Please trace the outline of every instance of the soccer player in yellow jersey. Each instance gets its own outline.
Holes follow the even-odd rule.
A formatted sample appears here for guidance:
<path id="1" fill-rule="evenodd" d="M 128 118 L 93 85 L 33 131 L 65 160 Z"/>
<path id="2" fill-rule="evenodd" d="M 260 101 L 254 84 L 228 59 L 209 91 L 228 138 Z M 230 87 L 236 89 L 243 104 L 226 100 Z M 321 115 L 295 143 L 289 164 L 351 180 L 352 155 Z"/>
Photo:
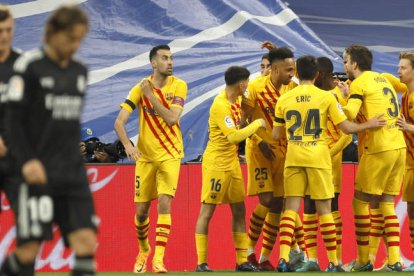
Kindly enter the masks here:
<path id="1" fill-rule="evenodd" d="M 414 52 L 402 52 L 400 55 L 399 67 L 398 68 L 398 73 L 401 83 L 394 85 L 394 87 L 399 86 L 395 89 L 404 92 L 402 100 L 402 111 L 403 117 L 398 119 L 398 124 L 404 131 L 404 136 L 406 141 L 407 147 L 406 169 L 403 184 L 403 200 L 407 202 L 407 211 L 409 219 L 409 226 L 411 241 L 411 247 L 414 254 Z M 407 271 L 414 271 L 414 263 L 404 270 Z"/>
<path id="2" fill-rule="evenodd" d="M 203 156 L 202 167 L 202 189 L 200 213 L 197 221 L 195 238 L 198 260 L 196 271 L 203 272 L 211 271 L 207 264 L 208 230 L 209 223 L 218 204 L 229 204 L 232 212 L 232 225 L 233 239 L 236 251 L 236 271 L 258 271 L 258 269 L 247 261 L 247 238 L 245 220 L 244 189 L 243 178 L 237 154 L 237 144 L 241 141 L 254 134 L 257 130 L 266 126 L 263 119 L 256 120 L 244 128 L 240 130 L 241 106 L 241 97 L 247 87 L 250 73 L 245 67 L 233 66 L 226 70 L 225 75 L 226 88 L 214 100 L 210 109 L 209 126 L 209 141 Z"/>
<path id="3" fill-rule="evenodd" d="M 267 128 L 258 132 L 260 136 L 256 135 L 246 141 L 246 158 L 248 169 L 248 190 L 247 194 L 251 196 L 257 195 L 259 199 L 259 203 L 254 210 L 250 218 L 250 225 L 248 233 L 248 260 L 265 271 L 274 271 L 274 268 L 270 262 L 269 257 L 275 243 L 279 225 L 280 215 L 283 205 L 283 175 L 286 147 L 285 141 L 276 142 L 272 138 L 272 129 L 274 108 L 280 96 L 287 90 L 286 87 L 289 83 L 294 75 L 294 63 L 292 51 L 285 47 L 269 50 L 269 59 L 271 66 L 271 71 L 269 75 L 259 77 L 249 83 L 247 94 L 242 103 L 243 115 L 243 119 L 254 120 L 260 118 L 266 120 Z M 255 251 L 256 244 L 263 229 L 263 242 L 259 262 L 257 262 Z"/>
<path id="4" fill-rule="evenodd" d="M 380 119 L 381 115 L 374 118 L 361 125 L 348 121 L 339 104 L 335 98 L 330 92 L 322 90 L 313 85 L 318 73 L 317 60 L 312 56 L 303 56 L 297 60 L 296 64 L 300 82 L 299 86 L 281 96 L 276 106 L 273 134 L 274 139 L 279 140 L 286 136 L 288 141 L 285 165 L 284 177 L 285 209 L 282 215 L 280 225 L 280 257 L 277 269 L 280 273 L 289 271 L 289 253 L 296 220 L 300 220 L 298 213 L 302 198 L 308 190 L 311 198 L 315 201 L 322 235 L 327 250 L 329 263 L 327 271 L 335 272 L 339 270 L 336 254 L 336 233 L 334 221 L 331 211 L 331 200 L 334 196 L 334 188 L 332 184 L 332 164 L 326 137 L 328 116 L 340 129 L 346 133 L 358 132 L 367 128 L 377 127 L 385 124 L 385 120 Z"/>
<path id="5" fill-rule="evenodd" d="M 374 268 L 369 259 L 369 236 L 371 224 L 370 219 L 369 203 L 372 197 L 376 195 L 380 196 L 380 209 L 383 219 L 384 231 L 387 237 L 388 263 L 388 270 L 401 271 L 399 248 L 399 233 L 400 229 L 394 206 L 394 197 L 399 194 L 405 168 L 406 146 L 402 132 L 398 129 L 397 120 L 400 115 L 397 97 L 393 87 L 385 77 L 378 73 L 371 71 L 372 59 L 372 54 L 366 47 L 358 45 L 351 45 L 344 51 L 344 69 L 351 81 L 349 103 L 344 107 L 344 111 L 349 119 L 354 119 L 359 111 L 367 119 L 382 113 L 387 122 L 384 128 L 367 131 L 364 144 L 364 151 L 361 158 L 356 177 L 353 205 L 358 251 L 357 261 L 353 267 L 352 271 L 370 271 Z"/>
<path id="6" fill-rule="evenodd" d="M 148 240 L 149 222 L 149 211 L 152 200 L 158 199 L 158 218 L 156 226 L 156 240 L 155 251 L 152 263 L 152 271 L 158 273 L 167 272 L 163 260 L 171 225 L 171 203 L 176 191 L 180 168 L 180 161 L 184 154 L 183 145 L 179 122 L 187 92 L 187 86 L 184 81 L 172 75 L 173 71 L 173 57 L 168 45 L 160 45 L 151 49 L 149 56 L 154 74 L 144 79 L 132 88 L 125 102 L 121 104 L 121 109 L 115 123 L 115 130 L 129 158 L 133 158 L 136 162 L 135 179 L 135 198 L 136 208 L 135 221 L 137 236 L 139 244 L 139 251 L 134 268 L 135 273 L 144 273 L 147 269 L 147 260 L 151 250 Z M 140 132 L 137 147 L 133 147 L 130 143 L 126 131 L 125 126 L 131 113 L 136 109 L 138 107 Z"/>
<path id="7" fill-rule="evenodd" d="M 328 118 L 326 132 L 327 141 L 332 159 L 332 173 L 335 196 L 332 200 L 331 205 L 332 216 L 334 218 L 336 230 L 336 254 L 338 262 L 338 271 L 344 271 L 342 268 L 342 223 L 341 216 L 338 207 L 338 203 L 342 179 L 342 151 L 352 140 L 352 136 L 344 134 L 333 122 L 329 116 Z M 308 260 L 302 267 L 296 270 L 297 272 L 314 271 L 319 271 L 320 269 L 317 259 L 317 241 L 318 219 L 315 203 L 307 193 L 304 200 L 304 210 L 303 221 L 304 237 L 306 245 Z M 333 65 L 330 59 L 326 57 L 320 57 L 317 59 L 318 67 L 318 76 L 315 81 L 315 86 L 321 89 L 332 93 L 342 107 L 347 103 L 343 96 L 340 89 L 336 84 L 333 77 Z"/>

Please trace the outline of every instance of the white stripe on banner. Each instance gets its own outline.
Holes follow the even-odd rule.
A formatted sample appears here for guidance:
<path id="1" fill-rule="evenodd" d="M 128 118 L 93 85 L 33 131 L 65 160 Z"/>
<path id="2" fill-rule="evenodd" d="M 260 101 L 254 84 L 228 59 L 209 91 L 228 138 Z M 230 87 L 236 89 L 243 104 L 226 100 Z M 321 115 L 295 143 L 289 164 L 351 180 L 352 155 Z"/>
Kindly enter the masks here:
<path id="1" fill-rule="evenodd" d="M 382 45 L 373 45 L 369 46 L 365 46 L 369 49 L 373 51 L 384 53 L 389 53 L 407 51 L 414 51 L 414 48 L 409 48 L 397 47 Z M 343 47 L 331 47 L 331 49 L 337 52 L 343 52 L 345 48 Z"/>
<path id="2" fill-rule="evenodd" d="M 9 6 L 13 14 L 14 18 L 17 18 L 30 16 L 49 12 L 54 10 L 63 4 L 80 4 L 85 2 L 89 0 L 52 0 L 54 1 L 48 0 L 38 0 L 34 1 L 12 5 Z"/>
<path id="3" fill-rule="evenodd" d="M 254 19 L 258 20 L 266 24 L 278 26 L 285 26 L 290 22 L 298 18 L 296 14 L 290 9 L 285 9 L 278 14 L 270 16 L 261 16 L 253 15 L 245 11 L 239 11 L 231 18 L 228 21 L 221 25 L 204 30 L 190 37 L 174 40 L 169 43 L 172 53 L 175 53 L 187 50 L 199 43 L 218 39 L 232 33 L 238 29 L 249 20 Z M 145 52 L 123 62 L 104 68 L 91 71 L 89 78 L 89 85 L 102 81 L 115 75 L 125 70 L 128 70 L 144 66 L 149 64 L 148 56 L 149 52 Z"/>

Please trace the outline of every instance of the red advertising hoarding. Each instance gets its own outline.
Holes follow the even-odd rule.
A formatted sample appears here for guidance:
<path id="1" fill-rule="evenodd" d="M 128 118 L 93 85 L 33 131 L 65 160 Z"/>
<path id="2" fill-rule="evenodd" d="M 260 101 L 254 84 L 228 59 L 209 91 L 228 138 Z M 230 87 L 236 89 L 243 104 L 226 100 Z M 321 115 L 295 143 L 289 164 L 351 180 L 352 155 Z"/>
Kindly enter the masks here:
<path id="1" fill-rule="evenodd" d="M 135 230 L 133 219 L 135 207 L 133 202 L 134 176 L 134 165 L 98 165 L 87 167 L 90 182 L 100 223 L 98 237 L 99 244 L 97 249 L 96 258 L 98 265 L 98 271 L 131 271 L 138 251 L 138 245 L 135 235 Z M 165 264 L 170 271 L 183 271 L 194 270 L 197 262 L 194 237 L 196 222 L 200 206 L 201 176 L 201 165 L 197 164 L 182 165 L 177 193 L 173 203 L 171 235 L 167 246 Z M 235 269 L 235 258 L 231 230 L 231 213 L 229 207 L 225 205 L 218 207 L 209 227 L 209 246 L 208 258 L 209 266 L 214 269 Z M 352 211 L 352 204 L 353 182 L 355 174 L 356 166 L 352 164 L 343 164 L 343 187 L 340 202 L 340 208 L 343 218 L 343 261 L 347 262 L 355 258 L 356 252 L 356 247 Z M 56 228 L 54 241 L 44 243 L 36 264 L 36 268 L 41 271 L 68 271 L 73 264 L 73 257 L 70 251 L 65 249 L 59 233 Z M 3 211 L 0 217 L 0 260 L 4 259 L 15 243 L 15 230 L 13 226 L 14 219 L 7 203 L 2 195 L 2 207 Z M 401 238 L 401 252 L 405 262 L 411 262 L 413 258 L 411 251 L 408 228 L 408 220 L 406 214 L 406 205 L 398 199 L 396 206 L 397 213 L 402 227 Z M 155 242 L 154 227 L 156 223 L 156 200 L 151 207 L 149 243 L 154 247 Z M 247 215 L 246 221 L 257 203 L 256 197 L 247 197 L 246 202 Z M 326 254 L 323 246 L 323 242 L 319 237 L 319 252 L 321 267 L 326 267 Z M 277 262 L 278 252 L 278 242 L 271 257 L 273 263 Z M 379 251 L 378 260 L 382 260 L 385 255 L 383 245 Z M 246 166 L 242 164 L 243 172 L 247 180 Z M 260 254 L 260 247 L 256 251 Z"/>

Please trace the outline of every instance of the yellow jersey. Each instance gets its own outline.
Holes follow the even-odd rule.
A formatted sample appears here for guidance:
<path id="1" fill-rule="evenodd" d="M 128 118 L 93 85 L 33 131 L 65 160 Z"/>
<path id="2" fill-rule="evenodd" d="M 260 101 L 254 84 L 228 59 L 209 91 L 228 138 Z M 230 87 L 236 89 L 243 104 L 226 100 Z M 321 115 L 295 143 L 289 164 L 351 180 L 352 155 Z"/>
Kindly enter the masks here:
<path id="1" fill-rule="evenodd" d="M 230 143 L 226 136 L 240 129 L 241 109 L 241 96 L 237 98 L 236 103 L 231 103 L 228 99 L 224 89 L 220 94 L 216 96 L 210 109 L 209 122 L 208 131 L 209 129 L 209 140 L 205 151 L 203 155 L 203 165 L 205 165 L 212 169 L 223 171 L 231 170 L 234 166 L 235 162 L 239 162 L 237 153 L 238 145 Z"/>
<path id="2" fill-rule="evenodd" d="M 170 159 L 179 159 L 184 157 L 183 145 L 181 131 L 179 122 L 173 126 L 169 126 L 165 121 L 155 110 L 148 98 L 144 97 L 140 87 L 141 81 L 131 89 L 124 103 L 121 104 L 121 107 L 132 113 L 137 106 L 138 108 L 140 129 L 137 147 L 142 154 L 139 161 L 162 161 Z M 153 88 L 154 95 L 166 108 L 175 107 L 183 109 L 187 93 L 187 84 L 182 80 L 174 76 L 169 76 L 166 85 L 160 89 Z M 151 80 L 153 76 L 146 78 Z"/>
<path id="3" fill-rule="evenodd" d="M 339 140 L 342 135 L 346 135 L 335 125 L 330 117 L 328 117 L 327 129 L 326 130 L 329 148 L 332 148 L 337 141 Z M 334 95 L 337 100 L 341 106 L 345 106 L 346 104 L 346 100 L 344 99 L 340 90 L 336 85 L 335 88 L 331 90 L 327 91 Z"/>
<path id="4" fill-rule="evenodd" d="M 408 123 L 414 124 L 414 92 L 409 92 L 408 88 L 405 84 L 400 82 L 398 78 L 388 73 L 384 73 L 384 75 L 392 85 L 397 93 L 402 93 L 401 111 L 405 118 Z M 407 131 L 403 132 L 407 148 L 406 163 L 406 169 L 414 169 L 414 134 Z"/>
<path id="5" fill-rule="evenodd" d="M 261 128 L 257 133 L 265 142 L 274 146 L 277 150 L 277 152 L 284 156 L 286 152 L 286 140 L 274 141 L 272 135 L 272 131 L 274 116 L 274 109 L 280 96 L 293 88 L 297 85 L 292 81 L 287 85 L 282 85 L 281 90 L 276 89 L 271 81 L 270 74 L 266 76 L 260 76 L 249 82 L 247 93 L 243 99 L 243 103 L 253 108 L 251 121 L 261 118 L 266 121 L 266 129 Z M 247 145 L 252 146 L 257 145 L 257 142 L 249 138 L 247 141 Z"/>
<path id="6" fill-rule="evenodd" d="M 288 142 L 285 167 L 309 167 L 327 169 L 331 169 L 331 159 L 326 137 L 328 116 L 332 119 L 333 123 L 336 125 L 346 120 L 346 117 L 336 99 L 330 92 L 322 90 L 313 85 L 300 85 L 287 93 L 281 96 L 276 106 L 274 126 L 284 126 L 286 129 L 286 135 Z"/>
<path id="7" fill-rule="evenodd" d="M 364 71 L 359 77 L 353 80 L 350 86 L 350 96 L 347 105 L 343 108 L 349 119 L 355 119 L 359 111 L 362 118 L 366 120 L 379 115 L 384 114 L 383 118 L 386 120 L 386 126 L 375 129 L 370 129 L 366 131 L 364 146 L 364 153 L 368 154 L 402 148 L 406 147 L 402 132 L 400 131 L 396 122 L 400 114 L 397 95 L 393 87 L 385 77 L 379 73 L 371 71 Z"/>

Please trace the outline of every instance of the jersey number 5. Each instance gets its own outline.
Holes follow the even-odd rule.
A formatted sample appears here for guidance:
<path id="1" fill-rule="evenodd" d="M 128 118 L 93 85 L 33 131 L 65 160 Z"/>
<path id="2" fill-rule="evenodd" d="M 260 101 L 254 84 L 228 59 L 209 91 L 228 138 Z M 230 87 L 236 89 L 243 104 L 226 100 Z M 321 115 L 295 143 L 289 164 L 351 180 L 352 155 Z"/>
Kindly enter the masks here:
<path id="1" fill-rule="evenodd" d="M 319 138 L 321 132 L 320 123 L 320 114 L 319 109 L 309 109 L 307 114 L 304 119 L 305 125 L 303 129 L 303 135 L 312 135 L 315 139 Z M 287 121 L 294 120 L 294 123 L 288 129 L 289 136 L 289 140 L 301 141 L 303 136 L 294 134 L 296 130 L 301 127 L 302 123 L 302 117 L 300 112 L 296 110 L 289 110 L 286 114 Z"/>

